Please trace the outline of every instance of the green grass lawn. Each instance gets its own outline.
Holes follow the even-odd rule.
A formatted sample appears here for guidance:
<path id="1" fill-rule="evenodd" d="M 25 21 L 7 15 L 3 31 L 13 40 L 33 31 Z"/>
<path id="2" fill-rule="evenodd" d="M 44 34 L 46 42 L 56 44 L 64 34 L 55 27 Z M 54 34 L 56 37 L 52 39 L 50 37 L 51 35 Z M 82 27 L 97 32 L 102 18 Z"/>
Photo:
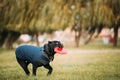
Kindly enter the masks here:
<path id="1" fill-rule="evenodd" d="M 52 75 L 47 77 L 46 75 L 48 70 L 42 67 L 38 68 L 37 75 L 36 77 L 32 76 L 26 76 L 24 72 L 21 67 L 20 67 L 16 61 L 14 53 L 14 50 L 0 50 L 0 80 L 120 80 L 120 52 L 114 52 L 114 49 L 112 52 L 108 50 L 108 52 L 99 53 L 95 52 L 90 54 L 88 49 L 88 53 L 81 53 L 78 51 L 74 51 L 74 53 L 69 53 L 66 55 L 55 55 L 55 58 L 53 62 L 51 62 L 51 64 L 54 70 Z M 29 66 L 30 71 L 31 73 L 31 63 Z"/>

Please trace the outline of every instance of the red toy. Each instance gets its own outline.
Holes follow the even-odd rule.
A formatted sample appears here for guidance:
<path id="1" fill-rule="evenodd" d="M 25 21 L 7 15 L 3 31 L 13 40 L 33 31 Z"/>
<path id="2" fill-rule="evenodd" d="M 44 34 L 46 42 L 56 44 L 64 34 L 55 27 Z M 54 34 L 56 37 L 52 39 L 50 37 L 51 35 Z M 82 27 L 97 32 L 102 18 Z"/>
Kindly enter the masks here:
<path id="1" fill-rule="evenodd" d="M 67 51 L 65 49 L 61 48 L 57 48 L 59 47 L 55 48 L 54 47 L 54 51 L 59 54 L 67 54 Z"/>

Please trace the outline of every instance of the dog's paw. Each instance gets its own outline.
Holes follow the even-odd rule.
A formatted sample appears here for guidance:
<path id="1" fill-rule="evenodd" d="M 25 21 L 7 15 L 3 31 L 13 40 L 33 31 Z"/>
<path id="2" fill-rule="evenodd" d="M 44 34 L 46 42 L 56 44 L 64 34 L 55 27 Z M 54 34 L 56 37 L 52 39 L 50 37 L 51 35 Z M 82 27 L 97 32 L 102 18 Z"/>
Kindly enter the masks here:
<path id="1" fill-rule="evenodd" d="M 47 76 L 50 76 L 51 74 L 52 73 L 47 73 Z"/>

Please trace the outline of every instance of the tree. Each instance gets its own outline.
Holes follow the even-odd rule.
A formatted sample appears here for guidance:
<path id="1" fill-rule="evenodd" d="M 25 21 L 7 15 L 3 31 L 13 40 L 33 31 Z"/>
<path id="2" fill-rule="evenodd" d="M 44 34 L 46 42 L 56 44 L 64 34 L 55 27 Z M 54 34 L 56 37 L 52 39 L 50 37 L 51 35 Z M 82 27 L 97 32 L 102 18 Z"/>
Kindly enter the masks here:
<path id="1" fill-rule="evenodd" d="M 120 0 L 108 0 L 104 1 L 108 7 L 110 7 L 114 15 L 115 20 L 114 21 L 113 25 L 112 25 L 114 29 L 114 42 L 113 46 L 116 47 L 117 45 L 118 33 L 118 29 L 120 25 Z"/>
<path id="2" fill-rule="evenodd" d="M 88 31 L 90 36 L 89 37 L 87 41 L 86 42 L 86 43 L 90 43 L 88 42 L 90 41 L 92 36 L 97 29 L 99 35 L 100 31 L 101 33 L 102 28 L 106 26 L 111 27 L 112 24 L 114 23 L 115 19 L 112 9 L 105 4 L 104 0 L 81 0 L 79 4 L 80 5 L 79 9 L 80 17 L 81 15 L 79 22 L 77 23 L 80 23 L 80 26 L 77 27 L 81 27 L 79 28 L 84 29 Z"/>
<path id="3" fill-rule="evenodd" d="M 106 26 L 111 27 L 113 24 L 114 30 L 114 37 L 115 41 L 114 42 L 114 46 L 118 45 L 117 44 L 118 28 L 120 25 L 120 9 L 119 11 L 120 5 L 120 1 L 118 0 L 0 0 L 0 43 L 0 47 L 3 46 L 10 48 L 11 46 L 17 39 L 20 35 L 21 34 L 26 33 L 30 34 L 35 35 L 37 40 L 37 44 L 39 45 L 38 39 L 38 35 L 40 34 L 47 33 L 51 33 L 56 30 L 64 30 L 70 24 L 68 23 L 73 24 L 72 29 L 75 33 L 75 40 L 76 46 L 79 46 L 79 41 L 83 30 L 87 30 L 88 31 L 90 36 L 88 39 L 87 43 L 90 41 L 92 36 L 97 29 L 98 33 L 99 34 L 103 27 Z M 14 37 L 13 35 L 14 33 Z M 13 37 L 13 41 L 12 39 Z"/>
<path id="4" fill-rule="evenodd" d="M 34 29 L 35 30 L 30 30 L 29 25 L 32 21 L 34 24 L 37 19 L 38 21 L 38 14 L 41 9 L 39 8 L 42 8 L 43 5 L 42 4 L 46 1 L 44 0 L 40 1 L 36 0 L 32 1 L 34 0 L 28 0 L 30 1 L 26 0 L 10 0 L 12 1 L 6 0 L 1 0 L 0 3 L 1 4 L 0 9 L 0 30 L 1 28 L 0 35 L 1 33 L 0 42 L 0 46 L 11 48 L 11 47 L 13 43 L 14 42 L 15 42 L 20 35 L 20 34 L 25 33 L 31 33 L 32 31 L 32 33 L 36 30 Z M 33 27 L 35 26 L 33 25 L 32 25 Z M 14 33 L 14 37 L 13 35 Z"/>
<path id="5" fill-rule="evenodd" d="M 12 42 L 11 45 L 15 40 L 10 41 L 10 38 L 15 37 L 16 37 L 16 39 L 21 35 L 19 34 L 25 33 L 31 34 L 34 35 L 34 34 L 36 35 L 37 43 L 39 46 L 38 40 L 38 36 L 40 32 L 41 34 L 47 32 L 47 33 L 51 33 L 56 30 L 61 29 L 65 29 L 67 27 L 68 21 L 68 15 L 65 14 L 65 9 L 62 10 L 61 7 L 62 7 L 64 2 L 60 1 L 56 1 L 52 0 L 48 1 L 49 0 L 9 0 L 0 0 L 0 17 L 0 36 L 1 34 L 0 41 L 0 46 L 2 46 L 10 48 L 12 46 L 7 44 L 10 42 Z M 14 31 L 15 32 L 18 33 L 19 35 L 13 36 Z"/>

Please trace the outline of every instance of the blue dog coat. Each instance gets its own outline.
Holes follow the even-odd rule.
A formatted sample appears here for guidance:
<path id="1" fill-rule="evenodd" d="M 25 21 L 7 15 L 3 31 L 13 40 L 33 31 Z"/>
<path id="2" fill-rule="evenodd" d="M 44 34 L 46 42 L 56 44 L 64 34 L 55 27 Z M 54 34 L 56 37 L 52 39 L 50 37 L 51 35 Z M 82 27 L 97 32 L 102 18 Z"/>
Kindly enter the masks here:
<path id="1" fill-rule="evenodd" d="M 15 52 L 17 58 L 21 59 L 22 60 L 27 61 L 33 64 L 35 62 L 39 62 L 45 65 L 49 63 L 50 61 L 47 55 L 45 54 L 44 49 L 43 47 L 39 47 L 28 45 L 24 45 L 19 47 L 18 47 Z"/>

